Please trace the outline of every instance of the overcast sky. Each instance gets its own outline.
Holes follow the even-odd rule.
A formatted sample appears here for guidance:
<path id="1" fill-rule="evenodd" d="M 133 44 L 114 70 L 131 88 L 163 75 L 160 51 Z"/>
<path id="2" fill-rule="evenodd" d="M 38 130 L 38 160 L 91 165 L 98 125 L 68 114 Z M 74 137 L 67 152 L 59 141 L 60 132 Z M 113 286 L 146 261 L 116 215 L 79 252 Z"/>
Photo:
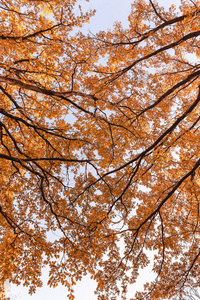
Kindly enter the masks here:
<path id="1" fill-rule="evenodd" d="M 85 24 L 85 31 L 92 31 L 90 32 L 95 33 L 100 30 L 104 30 L 112 28 L 112 24 L 116 21 L 121 21 L 123 26 L 124 27 L 128 27 L 128 16 L 131 10 L 131 0 L 90 0 L 84 7 L 85 10 L 93 9 L 97 10 L 96 14 L 91 20 L 90 24 Z M 48 270 L 44 270 L 43 275 L 43 287 L 37 290 L 35 294 L 31 296 L 28 293 L 28 288 L 21 287 L 11 286 L 8 294 L 11 298 L 11 300 L 45 300 L 43 299 L 54 300 L 56 299 L 61 300 L 68 300 L 67 295 L 68 293 L 66 289 L 60 285 L 56 288 L 50 288 L 47 286 Z M 75 300 L 96 300 L 97 298 L 94 294 L 94 290 L 96 285 L 94 281 L 90 280 L 89 275 L 76 285 L 75 290 Z M 128 299 L 134 296 L 135 290 L 141 290 L 144 282 L 153 278 L 153 273 L 150 272 L 150 268 L 141 271 L 140 275 L 134 287 L 130 289 L 128 295 Z M 173 4 L 179 3 L 179 0 L 157 0 L 161 5 L 167 7 Z M 81 3 L 85 3 L 85 1 L 80 1 Z"/>

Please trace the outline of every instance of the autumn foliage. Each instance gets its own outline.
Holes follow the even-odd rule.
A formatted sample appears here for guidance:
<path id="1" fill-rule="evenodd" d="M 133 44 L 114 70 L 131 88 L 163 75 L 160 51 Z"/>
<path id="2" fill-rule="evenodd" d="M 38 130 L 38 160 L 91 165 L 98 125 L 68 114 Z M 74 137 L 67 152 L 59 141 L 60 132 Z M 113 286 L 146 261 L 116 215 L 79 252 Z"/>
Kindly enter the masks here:
<path id="1" fill-rule="evenodd" d="M 152 0 L 138 0 L 133 2 L 127 30 L 117 23 L 111 31 L 86 36 L 78 30 L 95 12 L 82 13 L 75 0 L 0 0 L 0 47 L 1 51 L 0 70 L 0 193 L 0 281 L 10 280 L 14 283 L 28 285 L 31 293 L 43 284 L 40 278 L 42 266 L 50 266 L 49 285 L 55 287 L 60 282 L 66 286 L 72 299 L 72 286 L 87 273 L 98 283 L 96 294 L 101 299 L 125 299 L 127 290 L 136 280 L 140 270 L 149 264 L 148 250 L 153 250 L 155 281 L 146 285 L 144 293 L 133 295 L 133 299 L 183 299 L 188 286 L 198 287 L 200 282 L 200 160 L 199 156 L 200 146 L 200 63 L 200 1 L 183 0 L 180 9 L 173 4 L 167 11 Z"/>

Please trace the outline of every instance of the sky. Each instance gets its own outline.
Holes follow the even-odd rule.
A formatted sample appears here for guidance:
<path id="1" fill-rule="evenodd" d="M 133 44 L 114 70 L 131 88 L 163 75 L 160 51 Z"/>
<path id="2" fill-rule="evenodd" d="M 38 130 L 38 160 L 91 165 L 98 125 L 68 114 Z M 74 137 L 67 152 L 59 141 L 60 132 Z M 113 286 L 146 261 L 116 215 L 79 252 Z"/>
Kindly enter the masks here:
<path id="1" fill-rule="evenodd" d="M 91 0 L 85 4 L 85 1 L 80 0 L 81 5 L 84 2 L 84 11 L 91 9 L 96 9 L 96 14 L 91 20 L 90 24 L 86 24 L 84 30 L 85 32 L 90 31 L 94 34 L 100 30 L 104 30 L 111 29 L 114 22 L 117 21 L 121 21 L 123 27 L 128 27 L 128 16 L 131 10 L 131 0 Z M 47 285 L 48 271 L 46 268 L 43 272 L 42 281 L 43 279 L 43 287 L 37 290 L 35 294 L 31 296 L 28 293 L 28 288 L 13 285 L 9 287 L 8 291 L 7 296 L 10 296 L 11 300 L 45 300 L 43 299 L 53 300 L 57 299 L 62 300 L 68 300 L 67 295 L 68 293 L 66 288 L 60 285 L 55 288 L 49 288 Z M 94 292 L 96 284 L 87 276 L 80 282 L 78 282 L 74 289 L 75 291 L 75 300 L 96 300 L 97 298 Z M 144 283 L 154 277 L 153 273 L 151 271 L 151 266 L 140 271 L 140 275 L 135 285 L 129 290 L 128 295 L 128 299 L 134 296 L 134 292 L 141 290 Z M 177 4 L 180 2 L 177 0 L 158 0 L 159 4 L 163 6 L 168 7 L 172 4 Z"/>

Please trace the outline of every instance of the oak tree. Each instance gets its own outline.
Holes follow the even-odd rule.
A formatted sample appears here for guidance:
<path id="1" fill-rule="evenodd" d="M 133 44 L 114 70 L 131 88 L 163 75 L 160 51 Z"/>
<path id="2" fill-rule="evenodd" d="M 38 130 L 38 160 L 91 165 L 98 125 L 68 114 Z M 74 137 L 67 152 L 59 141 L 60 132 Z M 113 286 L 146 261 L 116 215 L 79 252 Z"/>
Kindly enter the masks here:
<path id="1" fill-rule="evenodd" d="M 199 48 L 200 25 L 200 2 L 196 0 L 182 0 L 180 8 L 173 5 L 167 10 L 152 0 L 138 0 L 133 2 L 129 20 L 129 29 L 124 29 L 120 23 L 115 23 L 113 30 L 86 35 L 77 31 L 95 12 L 83 13 L 80 6 L 78 14 L 76 0 L 2 0 L 0 6 L 1 13 L 0 30 L 1 66 L 0 77 L 0 182 L 1 196 L 0 201 L 1 257 L 0 281 L 8 279 L 17 284 L 23 283 L 32 293 L 43 284 L 40 278 L 42 267 L 49 265 L 49 285 L 55 287 L 60 282 L 69 289 L 69 298 L 73 299 L 72 286 L 87 273 L 97 282 L 97 294 L 100 299 L 126 299 L 127 288 L 136 281 L 140 270 L 149 264 L 148 250 L 154 254 L 154 265 L 155 281 L 145 284 L 145 292 L 135 294 L 135 299 L 183 299 L 188 287 L 198 288 L 200 280 L 199 222 L 200 218 L 200 160 L 199 156 L 200 138 L 200 79 Z"/>

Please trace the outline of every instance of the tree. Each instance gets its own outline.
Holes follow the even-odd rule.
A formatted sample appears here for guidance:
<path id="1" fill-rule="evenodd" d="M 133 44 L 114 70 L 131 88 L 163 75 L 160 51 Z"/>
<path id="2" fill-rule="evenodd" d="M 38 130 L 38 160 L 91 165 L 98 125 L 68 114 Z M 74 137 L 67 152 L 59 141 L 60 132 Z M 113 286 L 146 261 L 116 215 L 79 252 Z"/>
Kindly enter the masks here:
<path id="1" fill-rule="evenodd" d="M 100 300 L 120 296 L 125 299 L 128 286 L 136 281 L 140 269 L 150 264 L 146 250 L 153 250 L 155 254 L 153 270 L 156 275 L 155 281 L 145 285 L 145 293 L 137 293 L 135 299 L 183 299 L 188 287 L 198 288 L 200 279 L 199 218 L 200 177 L 199 139 L 200 65 L 198 61 L 200 54 L 199 42 L 200 30 L 200 3 L 196 0 L 183 0 L 179 9 L 172 5 L 167 12 L 154 1 L 140 0 L 133 2 L 129 20 L 129 29 L 123 29 L 120 23 L 116 23 L 112 31 L 85 36 L 75 29 L 88 21 L 94 12 L 75 14 L 76 0 L 51 0 L 47 1 L 21 0 L 1 1 L 0 46 L 2 50 L 0 81 L 1 106 L 0 110 L 1 140 L 0 164 L 1 176 L 0 224 L 1 228 L 0 259 L 1 263 L 0 280 L 10 279 L 14 283 L 28 285 L 31 293 L 42 284 L 40 278 L 42 266 L 50 265 L 49 284 L 54 287 L 60 282 L 68 287 L 69 298 L 73 299 L 72 286 L 87 273 L 98 282 L 97 293 Z"/>
<path id="2" fill-rule="evenodd" d="M 188 287 L 188 288 L 185 292 L 185 298 L 183 299 L 188 300 L 196 300 L 200 299 L 200 295 L 199 294 L 198 289 L 196 289 L 192 287 Z"/>

